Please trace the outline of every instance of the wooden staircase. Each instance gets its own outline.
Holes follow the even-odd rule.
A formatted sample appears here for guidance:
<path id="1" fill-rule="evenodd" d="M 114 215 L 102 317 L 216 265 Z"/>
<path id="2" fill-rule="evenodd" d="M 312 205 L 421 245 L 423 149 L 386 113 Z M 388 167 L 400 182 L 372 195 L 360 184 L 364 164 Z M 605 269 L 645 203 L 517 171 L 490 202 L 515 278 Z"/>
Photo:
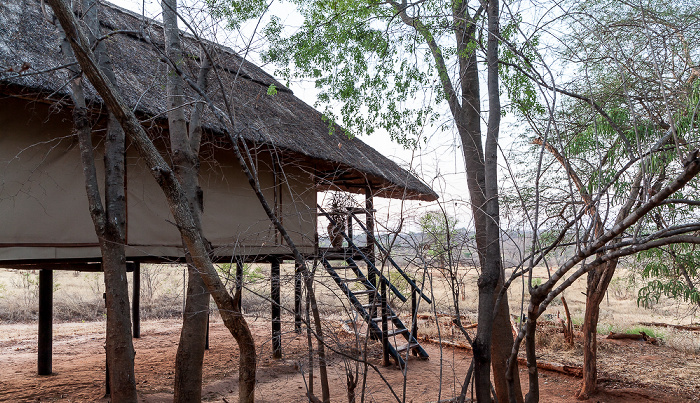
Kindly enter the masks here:
<path id="1" fill-rule="evenodd" d="M 388 294 L 392 293 L 404 303 L 408 300 L 375 265 L 370 252 L 365 248 L 358 247 L 345 231 L 339 231 L 348 244 L 347 253 L 341 253 L 326 251 L 319 253 L 318 259 L 368 326 L 372 337 L 382 341 L 384 360 L 387 364 L 390 356 L 401 369 L 405 364 L 404 358 L 409 352 L 422 359 L 428 359 L 429 355 L 422 347 L 416 338 L 417 329 L 416 318 L 418 299 L 421 298 L 428 303 L 433 303 L 407 274 L 395 262 L 356 216 L 357 211 L 349 209 L 347 213 L 348 223 L 357 222 L 365 233 L 369 245 L 375 245 L 385 256 L 391 268 L 395 270 L 408 282 L 412 297 L 412 329 L 407 328 L 400 318 L 387 303 Z M 339 224 L 319 205 L 319 214 L 324 216 L 334 225 Z M 358 265 L 357 260 L 365 261 L 367 276 Z M 366 298 L 366 302 L 361 300 Z"/>

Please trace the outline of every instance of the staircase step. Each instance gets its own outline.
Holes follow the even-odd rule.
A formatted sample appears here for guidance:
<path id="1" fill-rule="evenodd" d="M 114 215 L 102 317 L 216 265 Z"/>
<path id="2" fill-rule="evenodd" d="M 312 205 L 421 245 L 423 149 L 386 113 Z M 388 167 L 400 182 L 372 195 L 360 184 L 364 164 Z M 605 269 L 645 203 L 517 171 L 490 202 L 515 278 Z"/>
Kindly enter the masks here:
<path id="1" fill-rule="evenodd" d="M 366 279 L 362 277 L 358 277 L 360 278 L 349 278 L 341 279 L 341 282 L 345 283 L 360 282 L 366 281 Z"/>
<path id="2" fill-rule="evenodd" d="M 407 333 L 410 331 L 406 328 L 400 329 L 397 328 L 387 333 L 387 337 L 393 337 L 393 336 L 405 333 Z"/>
<path id="3" fill-rule="evenodd" d="M 368 304 L 364 304 L 361 306 L 365 309 L 375 307 L 380 307 L 381 305 L 381 303 L 377 301 L 377 302 L 372 303 Z"/>
<path id="4" fill-rule="evenodd" d="M 394 315 L 389 316 L 388 314 L 387 319 L 388 320 L 392 320 L 398 318 L 398 316 Z M 372 318 L 372 321 L 376 321 L 375 322 L 383 320 L 381 316 L 378 317 Z"/>
<path id="5" fill-rule="evenodd" d="M 344 270 L 351 269 L 354 267 L 350 266 L 331 266 L 330 268 L 334 270 Z"/>
<path id="6" fill-rule="evenodd" d="M 413 343 L 409 343 L 396 347 L 396 349 L 397 353 L 398 353 L 420 346 L 420 344 L 415 342 L 411 342 Z"/>
<path id="7" fill-rule="evenodd" d="M 358 295 L 374 294 L 378 292 L 377 291 L 372 289 L 373 290 L 367 290 L 353 291 L 353 294 Z M 379 295 L 378 293 L 377 295 Z"/>

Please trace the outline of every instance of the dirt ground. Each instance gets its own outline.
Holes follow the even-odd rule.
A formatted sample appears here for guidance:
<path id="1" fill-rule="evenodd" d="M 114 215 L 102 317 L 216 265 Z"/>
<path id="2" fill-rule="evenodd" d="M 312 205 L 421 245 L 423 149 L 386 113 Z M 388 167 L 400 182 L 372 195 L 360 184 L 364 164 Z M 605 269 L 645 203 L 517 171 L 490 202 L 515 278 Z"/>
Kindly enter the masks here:
<path id="1" fill-rule="evenodd" d="M 25 402 L 106 402 L 104 384 L 104 322 L 54 324 L 53 376 L 36 376 L 36 325 L 26 324 L 0 325 L 0 401 Z M 681 402 L 700 401 L 700 357 L 681 353 L 672 349 L 630 341 L 624 342 L 601 340 L 601 391 L 589 401 L 596 402 Z M 293 333 L 289 324 L 283 324 L 283 360 L 272 360 L 270 348 L 270 325 L 265 319 L 250 317 L 250 324 L 258 342 L 259 366 L 256 400 L 260 402 L 305 402 L 306 381 L 305 335 Z M 171 319 L 142 322 L 142 338 L 134 340 L 136 351 L 136 374 L 140 399 L 144 402 L 172 402 L 172 386 L 174 374 L 174 359 L 179 335 L 180 321 Z M 470 362 L 470 353 L 458 349 L 427 343 L 426 348 L 431 358 L 426 361 L 409 359 L 405 396 L 405 402 L 435 402 L 452 398 L 456 395 Z M 235 342 L 220 321 L 213 321 L 210 333 L 210 349 L 206 354 L 204 396 L 206 401 L 221 402 L 237 402 L 237 348 Z M 573 401 L 580 379 L 541 370 L 541 402 Z M 340 355 L 331 353 L 329 370 L 333 401 L 346 401 L 345 364 Z M 375 370 L 370 369 L 367 378 L 365 401 L 374 402 L 397 401 Z M 377 367 L 400 400 L 404 396 L 401 370 Z M 580 358 L 575 354 L 544 353 L 542 359 L 580 364 Z M 378 344 L 372 344 L 368 360 L 379 365 L 382 350 Z M 341 331 L 339 326 L 335 341 L 342 345 L 353 337 Z M 644 372 L 643 382 L 634 379 L 639 370 Z M 525 370 L 521 368 L 521 378 L 526 386 Z"/>

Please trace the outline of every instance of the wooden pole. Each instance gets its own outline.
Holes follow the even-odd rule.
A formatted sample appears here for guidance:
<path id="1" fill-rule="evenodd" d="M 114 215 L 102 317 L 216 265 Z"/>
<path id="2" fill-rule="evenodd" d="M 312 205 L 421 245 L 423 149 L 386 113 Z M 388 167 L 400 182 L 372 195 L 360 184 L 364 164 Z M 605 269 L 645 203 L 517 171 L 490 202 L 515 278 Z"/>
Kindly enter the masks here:
<path id="1" fill-rule="evenodd" d="M 388 326 L 388 310 L 387 291 L 386 282 L 384 278 L 380 278 L 381 305 L 382 339 L 383 361 L 384 366 L 390 366 L 389 355 L 389 349 Z"/>
<path id="2" fill-rule="evenodd" d="M 132 308 L 133 336 L 133 338 L 140 338 L 140 262 L 135 262 L 133 273 Z"/>
<path id="3" fill-rule="evenodd" d="M 242 292 L 243 282 L 243 264 L 242 258 L 238 257 L 237 259 L 236 257 L 236 293 L 240 293 Z"/>
<path id="4" fill-rule="evenodd" d="M 412 325 L 411 332 L 414 338 L 418 339 L 417 332 L 418 328 L 417 327 L 417 315 L 418 295 L 418 291 L 414 289 L 412 291 L 411 306 L 413 307 L 411 308 L 412 312 Z"/>
<path id="5" fill-rule="evenodd" d="M 109 367 L 108 361 L 106 359 L 105 364 L 105 397 L 110 396 L 111 394 L 110 382 Z"/>
<path id="6" fill-rule="evenodd" d="M 419 298 L 417 289 L 412 289 L 411 296 L 411 307 L 412 313 L 411 332 L 412 336 L 417 340 L 418 339 L 417 330 L 418 332 L 417 321 L 417 314 L 418 298 Z M 417 357 L 418 353 L 414 348 L 412 353 Z"/>
<path id="7" fill-rule="evenodd" d="M 109 362 L 107 356 L 105 356 L 105 397 L 110 396 L 111 394 L 110 380 L 109 367 Z M 106 293 L 107 292 L 103 293 L 103 299 L 105 302 L 105 308 L 106 306 Z M 110 336 L 109 335 L 106 331 L 105 335 L 105 339 L 106 339 Z"/>
<path id="8" fill-rule="evenodd" d="M 295 330 L 298 334 L 301 332 L 302 316 L 302 274 L 303 262 L 296 262 L 295 265 L 294 286 L 295 294 L 294 308 L 295 326 Z"/>
<path id="9" fill-rule="evenodd" d="M 348 213 L 346 219 L 346 233 L 351 240 L 353 240 L 353 229 L 352 216 L 348 208 Z"/>
<path id="10" fill-rule="evenodd" d="M 210 336 L 210 312 L 208 307 L 206 308 L 208 309 L 207 316 L 206 336 L 205 339 L 205 350 L 209 350 L 210 348 L 209 344 Z"/>
<path id="11" fill-rule="evenodd" d="M 52 329 L 53 311 L 52 307 L 53 291 L 53 271 L 50 269 L 41 269 L 39 273 L 39 302 L 38 325 L 38 375 L 48 375 L 52 374 Z"/>
<path id="12" fill-rule="evenodd" d="M 374 252 L 375 248 L 373 235 L 374 231 L 374 213 L 373 196 L 371 186 L 367 186 L 365 189 L 366 229 L 367 227 L 366 245 L 367 251 L 365 254 L 372 265 L 376 266 L 376 261 Z M 369 300 L 370 306 L 370 317 L 376 317 L 376 309 L 374 295 L 370 294 Z M 368 269 L 368 280 L 372 285 L 376 287 L 378 286 L 375 273 Z"/>
<path id="13" fill-rule="evenodd" d="M 270 260 L 271 266 L 271 302 L 272 324 L 272 342 L 273 358 L 278 359 L 282 357 L 281 342 L 281 316 L 280 279 L 280 262 L 278 258 L 273 258 Z"/>

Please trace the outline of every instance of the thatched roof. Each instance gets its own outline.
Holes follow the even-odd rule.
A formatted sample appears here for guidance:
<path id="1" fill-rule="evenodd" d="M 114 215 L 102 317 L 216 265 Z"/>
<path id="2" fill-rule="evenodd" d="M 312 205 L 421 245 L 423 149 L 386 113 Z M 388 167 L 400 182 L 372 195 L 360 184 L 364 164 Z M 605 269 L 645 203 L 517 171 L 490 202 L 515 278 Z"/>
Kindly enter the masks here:
<path id="1" fill-rule="evenodd" d="M 384 188 L 377 195 L 388 197 L 406 197 L 410 199 L 433 200 L 437 198 L 435 192 L 414 176 L 358 139 L 346 137 L 340 129 L 330 136 L 328 124 L 322 120 L 322 114 L 293 95 L 291 91 L 257 66 L 244 60 L 231 49 L 216 44 L 212 50 L 215 55 L 214 63 L 234 111 L 236 126 L 250 143 L 274 147 L 286 154 L 298 156 L 316 169 L 318 177 L 355 192 L 368 182 L 375 188 Z M 8 94 L 69 102 L 67 82 L 71 79 L 66 70 L 58 67 L 65 65 L 60 50 L 61 34 L 51 21 L 53 17 L 50 7 L 41 8 L 40 0 L 1 0 L 0 5 L 0 91 Z M 165 122 L 166 103 L 165 88 L 166 69 L 156 46 L 163 46 L 162 28 L 158 23 L 108 3 L 104 3 L 99 12 L 103 33 L 122 31 L 107 39 L 108 50 L 123 98 L 143 117 L 151 117 L 156 121 Z M 196 59 L 201 53 L 198 42 L 186 35 L 182 45 L 189 58 Z M 204 126 L 214 133 L 222 133 L 222 127 L 211 112 L 204 116 Z M 211 96 L 221 109 L 225 109 L 221 91 L 211 90 Z M 100 98 L 88 84 L 86 91 L 88 98 L 99 106 Z M 195 62 L 191 60 L 184 67 L 196 78 Z M 148 43 L 139 36 L 138 31 L 148 33 L 152 44 Z M 267 95 L 270 84 L 278 89 L 277 95 Z M 195 100 L 194 92 L 189 91 L 188 96 Z M 330 182 L 320 180 L 321 187 Z M 221 88 L 212 84 L 211 88 Z"/>

